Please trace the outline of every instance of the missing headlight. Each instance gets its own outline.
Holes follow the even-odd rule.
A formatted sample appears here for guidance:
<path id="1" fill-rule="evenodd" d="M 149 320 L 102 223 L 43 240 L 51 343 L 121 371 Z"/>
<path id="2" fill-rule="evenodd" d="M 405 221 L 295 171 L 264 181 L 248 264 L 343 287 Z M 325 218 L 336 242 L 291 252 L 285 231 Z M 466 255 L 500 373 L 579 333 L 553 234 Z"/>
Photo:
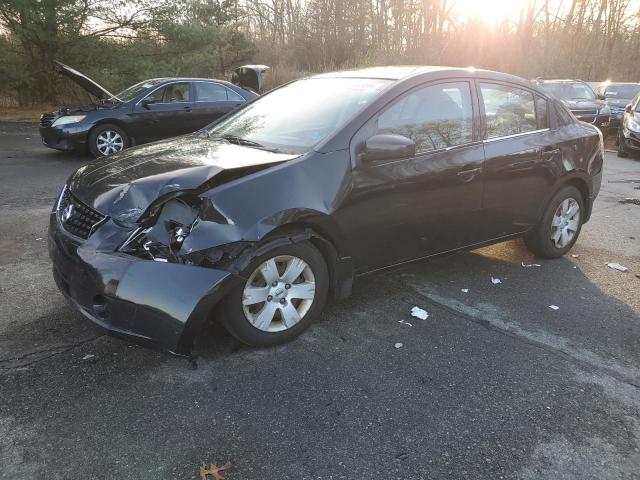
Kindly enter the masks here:
<path id="1" fill-rule="evenodd" d="M 180 249 L 184 240 L 189 234 L 199 218 L 199 205 L 195 206 L 180 198 L 175 198 L 168 201 L 159 208 L 152 217 L 152 221 L 146 221 L 154 225 L 139 228 L 124 242 L 118 251 L 157 261 L 180 263 L 184 263 L 177 253 Z"/>

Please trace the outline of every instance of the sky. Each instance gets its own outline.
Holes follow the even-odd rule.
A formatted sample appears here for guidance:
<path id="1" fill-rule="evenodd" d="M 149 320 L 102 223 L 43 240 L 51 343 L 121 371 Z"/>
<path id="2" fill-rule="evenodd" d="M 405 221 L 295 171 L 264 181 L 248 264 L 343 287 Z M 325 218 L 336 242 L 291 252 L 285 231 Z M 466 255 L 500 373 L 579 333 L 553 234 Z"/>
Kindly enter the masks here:
<path id="1" fill-rule="evenodd" d="M 456 17 L 464 19 L 476 18 L 481 20 L 488 24 L 494 26 L 501 23 L 506 19 L 514 21 L 518 21 L 522 13 L 527 8 L 528 0 L 450 0 L 454 7 L 453 12 Z M 549 2 L 550 10 L 550 14 L 553 15 L 557 12 L 565 12 L 569 10 L 571 4 L 571 0 L 552 0 Z M 629 14 L 637 13 L 640 8 L 640 0 L 629 0 Z M 538 0 L 536 7 L 538 12 L 542 2 Z"/>
<path id="2" fill-rule="evenodd" d="M 454 5 L 454 12 L 456 16 L 467 19 L 475 17 L 489 24 L 494 25 L 501 23 L 505 19 L 517 20 L 520 16 L 521 12 L 526 8 L 527 0 L 451 0 Z"/>

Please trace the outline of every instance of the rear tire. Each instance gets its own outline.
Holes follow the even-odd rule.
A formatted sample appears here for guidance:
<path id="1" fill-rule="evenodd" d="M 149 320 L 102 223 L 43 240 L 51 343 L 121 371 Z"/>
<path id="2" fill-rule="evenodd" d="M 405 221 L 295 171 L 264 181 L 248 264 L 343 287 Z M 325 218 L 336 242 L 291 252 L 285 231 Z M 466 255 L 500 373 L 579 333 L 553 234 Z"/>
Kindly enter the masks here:
<path id="1" fill-rule="evenodd" d="M 542 218 L 538 225 L 524 237 L 525 245 L 535 254 L 544 258 L 560 258 L 571 249 L 577 240 L 580 233 L 585 212 L 583 196 L 578 189 L 568 185 L 557 192 L 549 202 Z"/>
<path id="2" fill-rule="evenodd" d="M 300 243 L 277 247 L 265 254 L 255 258 L 240 275 L 248 280 L 240 285 L 225 298 L 221 305 L 222 323 L 231 334 L 240 341 L 251 346 L 262 347 L 271 346 L 290 341 L 307 329 L 323 308 L 328 294 L 329 278 L 328 269 L 322 254 L 308 242 Z"/>
<path id="3" fill-rule="evenodd" d="M 130 139 L 126 132 L 119 126 L 112 124 L 103 124 L 96 127 L 90 132 L 88 140 L 90 153 L 96 158 L 106 156 L 117 153 L 130 146 Z"/>

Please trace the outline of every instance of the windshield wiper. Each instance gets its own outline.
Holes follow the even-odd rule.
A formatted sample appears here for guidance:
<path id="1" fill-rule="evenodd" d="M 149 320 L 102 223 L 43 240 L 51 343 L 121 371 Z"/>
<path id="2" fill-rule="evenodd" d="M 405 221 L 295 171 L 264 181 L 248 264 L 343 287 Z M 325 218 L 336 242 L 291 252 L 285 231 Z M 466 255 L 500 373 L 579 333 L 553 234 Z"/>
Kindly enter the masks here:
<path id="1" fill-rule="evenodd" d="M 267 147 L 257 142 L 239 137 L 239 136 L 229 134 L 217 135 L 219 136 L 213 135 L 209 132 L 207 137 L 213 140 L 223 140 L 228 143 L 255 148 L 276 153 L 280 152 L 278 149 L 272 148 Z"/>

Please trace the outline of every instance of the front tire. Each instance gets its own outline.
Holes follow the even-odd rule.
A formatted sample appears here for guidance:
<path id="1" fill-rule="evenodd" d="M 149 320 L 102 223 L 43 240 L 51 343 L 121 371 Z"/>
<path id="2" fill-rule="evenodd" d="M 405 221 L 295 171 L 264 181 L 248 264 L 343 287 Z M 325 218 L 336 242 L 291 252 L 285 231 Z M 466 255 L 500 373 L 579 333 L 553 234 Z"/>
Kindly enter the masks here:
<path id="1" fill-rule="evenodd" d="M 111 124 L 104 124 L 96 127 L 91 131 L 88 140 L 90 153 L 96 158 L 110 155 L 121 151 L 130 146 L 130 141 L 129 137 L 121 127 Z"/>
<path id="2" fill-rule="evenodd" d="M 321 253 L 309 243 L 303 242 L 275 248 L 267 253 L 255 258 L 241 274 L 247 281 L 231 292 L 223 302 L 221 310 L 223 324 L 234 337 L 246 344 L 258 347 L 272 346 L 289 341 L 307 329 L 323 308 L 328 294 L 329 278 L 327 266 Z"/>
<path id="3" fill-rule="evenodd" d="M 555 194 L 548 204 L 541 220 L 537 226 L 524 237 L 526 246 L 536 255 L 546 258 L 560 258 L 571 249 L 577 240 L 580 233 L 585 212 L 584 201 L 579 190 L 572 186 L 566 186 Z"/>

